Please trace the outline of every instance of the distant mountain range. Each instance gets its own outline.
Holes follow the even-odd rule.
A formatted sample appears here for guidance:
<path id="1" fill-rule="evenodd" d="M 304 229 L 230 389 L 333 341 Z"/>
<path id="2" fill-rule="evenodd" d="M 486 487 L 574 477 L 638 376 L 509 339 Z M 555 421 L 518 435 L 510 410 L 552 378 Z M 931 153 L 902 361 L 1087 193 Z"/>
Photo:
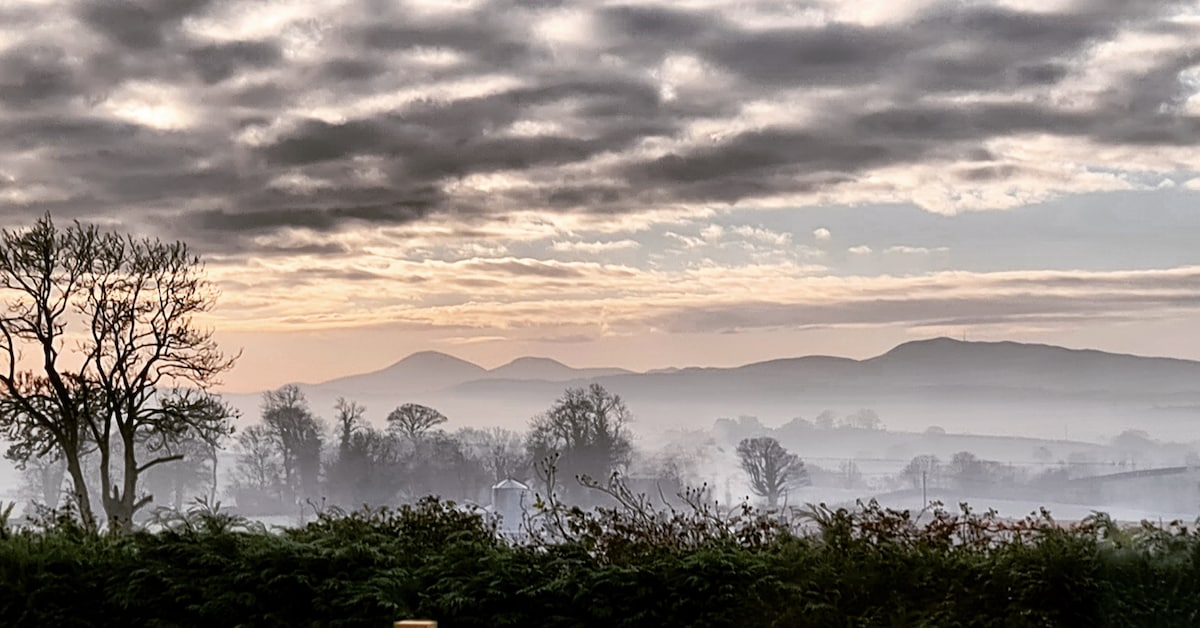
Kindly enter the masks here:
<path id="1" fill-rule="evenodd" d="M 335 379 L 313 386 L 330 391 L 337 391 L 348 396 L 369 396 L 432 393 L 475 381 L 496 381 L 509 382 L 520 381 L 565 382 L 632 374 L 629 370 L 614 368 L 575 369 L 550 358 L 522 357 L 490 370 L 465 360 L 439 352 L 426 351 L 415 353 L 392 365 L 378 371 Z"/>
<path id="2" fill-rule="evenodd" d="M 1009 393 L 1017 390 L 1036 395 L 1157 396 L 1200 391 L 1200 361 L 1138 356 L 1015 342 L 968 342 L 945 338 L 906 342 L 881 355 L 863 360 L 825 356 L 810 356 L 772 360 L 728 368 L 702 367 L 662 369 L 641 373 L 618 368 L 577 369 L 548 358 L 523 357 L 491 370 L 454 356 L 432 351 L 415 353 L 379 371 L 339 378 L 312 387 L 349 396 L 405 395 L 438 393 L 483 394 L 494 391 L 563 389 L 563 384 L 597 381 L 619 388 L 650 388 L 662 391 L 685 389 L 693 395 L 700 386 L 705 394 L 850 390 L 896 393 L 940 390 Z"/>
<path id="3" fill-rule="evenodd" d="M 1007 404 L 1061 403 L 1088 404 L 1092 413 L 1099 404 L 1124 404 L 1146 409 L 1157 406 L 1186 406 L 1200 402 L 1200 361 L 1146 357 L 1014 342 L 966 342 L 943 337 L 904 343 L 881 355 L 862 360 L 825 356 L 810 356 L 773 360 L 726 368 L 696 367 L 658 370 L 642 373 L 616 368 L 577 369 L 551 359 L 523 357 L 492 370 L 440 352 L 419 352 L 381 370 L 303 386 L 315 408 L 328 408 L 338 396 L 360 400 L 376 411 L 410 401 L 434 404 L 467 422 L 521 420 L 550 405 L 566 387 L 598 382 L 665 421 L 673 422 L 698 414 L 709 424 L 716 413 L 787 411 L 825 407 L 919 407 L 993 408 Z M 256 415 L 256 402 L 243 394 L 243 415 Z M 1058 408 L 1055 412 L 1081 412 Z"/>

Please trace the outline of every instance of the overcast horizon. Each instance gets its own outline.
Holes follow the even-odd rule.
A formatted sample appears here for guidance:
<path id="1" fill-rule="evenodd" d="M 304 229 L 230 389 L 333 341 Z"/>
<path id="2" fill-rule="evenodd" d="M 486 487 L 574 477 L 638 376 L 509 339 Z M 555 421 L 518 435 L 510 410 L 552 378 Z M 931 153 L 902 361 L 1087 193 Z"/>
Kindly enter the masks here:
<path id="1" fill-rule="evenodd" d="M 935 337 L 1022 341 L 1200 360 L 1200 85 L 1200 5 L 1173 0 L 776 1 L 380 0 L 89 2 L 10 0 L 0 6 L 0 227 L 20 227 L 45 214 L 188 243 L 201 253 L 223 295 L 211 323 L 227 351 L 246 350 L 224 385 L 230 390 L 255 390 L 376 370 L 418 351 L 435 349 L 491 368 L 520 356 L 546 356 L 576 367 L 726 366 L 812 354 L 867 358 L 908 340 Z"/>

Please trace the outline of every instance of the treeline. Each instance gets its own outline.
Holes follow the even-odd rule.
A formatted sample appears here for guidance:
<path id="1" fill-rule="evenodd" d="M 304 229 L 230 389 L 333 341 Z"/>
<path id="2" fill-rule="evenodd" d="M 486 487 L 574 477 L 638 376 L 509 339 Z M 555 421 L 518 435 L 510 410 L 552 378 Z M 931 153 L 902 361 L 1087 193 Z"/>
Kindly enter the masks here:
<path id="1" fill-rule="evenodd" d="M 441 427 L 448 419 L 434 408 L 411 403 L 398 406 L 387 415 L 385 427 L 375 427 L 364 420 L 365 407 L 343 398 L 337 401 L 332 419 L 324 422 L 311 409 L 302 392 L 294 385 L 264 394 L 262 420 L 235 435 L 236 462 L 230 490 L 241 512 L 249 514 L 294 514 L 297 504 L 323 504 L 354 508 L 365 504 L 388 505 L 410 502 L 428 494 L 458 501 L 481 502 L 493 484 L 507 478 L 525 479 L 532 474 L 532 460 L 539 452 L 533 451 L 529 437 L 512 430 L 464 428 L 450 433 Z M 577 412 L 589 411 L 576 404 L 572 409 Z"/>
<path id="2" fill-rule="evenodd" d="M 407 402 L 388 413 L 383 429 L 363 421 L 365 407 L 339 398 L 331 425 L 316 417 L 298 387 L 287 386 L 264 395 L 262 420 L 237 435 L 237 460 L 232 489 L 239 511 L 245 514 L 294 513 L 296 505 L 353 507 L 410 503 L 430 495 L 461 502 L 488 503 L 492 484 L 513 478 L 533 487 L 539 493 L 585 507 L 607 503 L 585 487 L 589 480 L 603 485 L 614 474 L 672 504 L 685 489 L 715 480 L 710 471 L 701 468 L 718 444 L 706 437 L 697 447 L 675 442 L 656 452 L 638 451 L 631 442 L 632 415 L 621 398 L 597 383 L 584 388 L 569 388 L 546 411 L 531 418 L 527 432 L 465 427 L 450 433 L 441 427 L 448 419 L 434 408 Z M 736 460 L 748 490 L 774 509 L 794 489 L 812 484 L 804 462 L 772 437 L 747 437 L 736 444 Z"/>
<path id="3" fill-rule="evenodd" d="M 856 511 L 816 508 L 790 520 L 744 508 L 726 514 L 701 505 L 677 511 L 653 511 L 617 490 L 619 507 L 592 512 L 549 506 L 540 512 L 547 533 L 521 545 L 507 542 L 480 516 L 432 499 L 394 510 L 325 513 L 307 526 L 273 531 L 221 513 L 198 512 L 161 520 L 158 532 L 100 535 L 68 519 L 45 522 L 42 528 L 0 532 L 0 623 L 6 626 L 195 625 L 384 626 L 399 618 L 427 617 L 444 626 L 835 626 L 1194 626 L 1200 613 L 1200 535 L 1179 525 L 1120 529 L 1100 515 L 1067 530 L 1045 517 L 1007 523 L 989 515 L 927 513 L 922 521 L 871 505 Z"/>
<path id="4" fill-rule="evenodd" d="M 264 395 L 261 420 L 235 436 L 237 457 L 231 489 L 240 513 L 257 515 L 295 513 L 298 504 L 317 509 L 324 505 L 347 507 L 411 503 L 428 494 L 461 502 L 487 503 L 491 486 L 507 478 L 537 485 L 544 492 L 556 492 L 579 500 L 585 495 L 576 479 L 587 476 L 603 482 L 613 472 L 627 470 L 633 458 L 630 428 L 631 414 L 621 399 L 599 385 L 568 389 L 547 411 L 532 418 L 526 433 L 503 429 L 462 428 L 451 432 L 442 428 L 448 419 L 434 408 L 408 402 L 390 411 L 382 428 L 364 421 L 365 408 L 354 401 L 338 399 L 332 420 L 324 421 L 315 415 L 298 386 L 287 386 Z M 682 489 L 681 463 L 657 471 L 672 495 Z"/>

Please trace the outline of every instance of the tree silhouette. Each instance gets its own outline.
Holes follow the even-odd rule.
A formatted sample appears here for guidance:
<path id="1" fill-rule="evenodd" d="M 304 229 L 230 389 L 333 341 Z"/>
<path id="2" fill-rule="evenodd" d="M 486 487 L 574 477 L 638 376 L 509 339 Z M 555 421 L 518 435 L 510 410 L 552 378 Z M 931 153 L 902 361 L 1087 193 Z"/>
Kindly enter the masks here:
<path id="1" fill-rule="evenodd" d="M 11 446 L 6 455 L 20 463 L 32 457 L 62 457 L 73 485 L 73 498 L 86 526 L 97 525 L 82 461 L 84 450 L 94 450 L 98 458 L 99 494 L 111 530 L 128 531 L 135 513 L 152 499 L 139 490 L 139 478 L 152 467 L 182 459 L 170 446 L 188 437 L 214 441 L 230 431 L 230 411 L 210 390 L 235 361 L 220 351 L 210 331 L 197 326 L 196 317 L 210 311 L 218 293 L 205 277 L 203 265 L 184 243 L 135 238 L 76 223 L 60 230 L 47 215 L 26 230 L 0 230 L 0 426 Z M 33 372 L 20 369 L 21 355 L 35 356 Z"/>
<path id="2" fill-rule="evenodd" d="M 557 474 L 561 477 L 586 476 L 598 481 L 605 481 L 610 473 L 627 464 L 631 450 L 627 425 L 633 419 L 621 398 L 609 392 L 598 383 L 586 388 L 568 388 L 548 411 L 533 419 L 528 444 L 530 458 L 536 462 L 556 455 Z"/>
<path id="3" fill-rule="evenodd" d="M 769 507 L 776 507 L 781 497 L 786 496 L 791 489 L 811 484 L 808 473 L 799 457 L 787 451 L 776 439 L 769 437 L 744 438 L 737 446 L 737 453 L 742 470 L 746 473 L 750 481 L 750 487 L 753 493 L 766 499 Z"/>
<path id="4" fill-rule="evenodd" d="M 311 412 L 303 392 L 295 385 L 287 385 L 277 390 L 263 393 L 263 423 L 275 444 L 281 457 L 284 483 L 290 499 L 315 498 L 319 491 L 319 478 L 322 446 L 321 425 Z"/>
<path id="5" fill-rule="evenodd" d="M 390 412 L 387 417 L 388 429 L 405 437 L 414 443 L 435 426 L 445 423 L 449 419 L 434 409 L 423 405 L 412 403 L 406 403 Z"/>

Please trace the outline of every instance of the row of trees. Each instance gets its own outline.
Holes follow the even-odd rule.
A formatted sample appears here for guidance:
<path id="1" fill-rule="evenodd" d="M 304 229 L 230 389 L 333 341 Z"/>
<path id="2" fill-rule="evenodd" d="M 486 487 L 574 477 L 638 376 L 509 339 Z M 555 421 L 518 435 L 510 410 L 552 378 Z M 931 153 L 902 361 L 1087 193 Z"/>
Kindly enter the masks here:
<path id="1" fill-rule="evenodd" d="M 298 387 L 288 386 L 264 395 L 262 422 L 240 433 L 235 491 L 240 505 L 248 511 L 279 512 L 302 500 L 326 499 L 343 506 L 397 503 L 432 494 L 459 500 L 483 499 L 490 484 L 508 478 L 538 482 L 542 488 L 577 502 L 586 501 L 583 485 L 574 479 L 604 481 L 610 473 L 628 470 L 633 456 L 629 426 L 632 416 L 620 397 L 595 384 L 586 388 L 570 388 L 545 412 L 533 418 L 526 435 L 503 429 L 464 428 L 452 433 L 439 428 L 448 419 L 434 409 L 416 404 L 404 404 L 387 415 L 386 428 L 380 430 L 363 421 L 365 407 L 343 398 L 336 403 L 330 442 L 326 438 L 326 428 L 313 414 Z M 777 506 L 792 490 L 812 483 L 802 460 L 771 437 L 743 438 L 735 451 L 752 493 L 765 499 L 770 508 Z M 664 454 L 641 470 L 677 490 L 693 478 L 696 456 L 690 451 Z"/>
<path id="2" fill-rule="evenodd" d="M 355 402 L 339 399 L 329 426 L 315 415 L 298 387 L 288 386 L 264 395 L 262 420 L 237 436 L 238 452 L 233 490 L 239 505 L 245 512 L 288 512 L 297 503 L 322 500 L 350 508 L 364 504 L 392 504 L 432 493 L 457 500 L 480 498 L 482 490 L 493 482 L 522 472 L 524 457 L 519 436 L 511 431 L 465 429 L 451 435 L 438 427 L 448 419 L 432 408 L 416 404 L 404 404 L 389 413 L 385 430 L 373 427 L 364 420 L 365 407 Z"/>
<path id="3" fill-rule="evenodd" d="M 448 419 L 433 408 L 409 402 L 389 412 L 383 430 L 364 421 L 365 407 L 343 398 L 337 401 L 330 426 L 316 417 L 298 386 L 287 386 L 264 395 L 261 422 L 238 434 L 239 453 L 234 488 L 239 505 L 250 511 L 282 511 L 299 502 L 323 499 L 339 505 L 390 504 L 432 494 L 459 500 L 479 500 L 493 483 L 508 478 L 556 483 L 546 489 L 573 492 L 578 484 L 564 479 L 584 476 L 599 480 L 628 466 L 632 451 L 629 428 L 631 416 L 622 399 L 598 385 L 569 389 L 545 412 L 533 418 L 527 435 L 504 429 L 463 428 L 452 433 L 440 428 Z"/>

